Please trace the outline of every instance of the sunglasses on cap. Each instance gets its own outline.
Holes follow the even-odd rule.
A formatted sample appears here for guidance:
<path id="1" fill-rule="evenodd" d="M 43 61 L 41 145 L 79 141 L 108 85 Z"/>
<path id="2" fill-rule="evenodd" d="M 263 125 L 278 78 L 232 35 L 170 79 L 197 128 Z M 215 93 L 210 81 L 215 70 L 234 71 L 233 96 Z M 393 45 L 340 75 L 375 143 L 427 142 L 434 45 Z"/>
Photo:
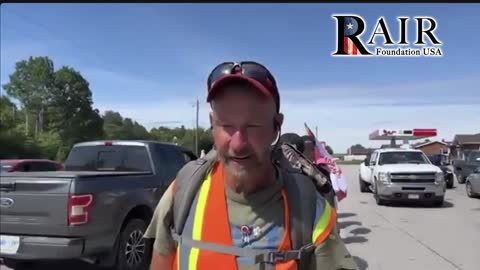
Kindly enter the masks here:
<path id="1" fill-rule="evenodd" d="M 242 62 L 225 62 L 218 65 L 213 69 L 209 76 L 207 81 L 208 93 L 207 101 L 210 102 L 215 94 L 223 83 L 225 83 L 233 79 L 242 79 L 250 83 L 264 94 L 273 97 L 277 106 L 277 110 L 279 110 L 279 94 L 275 79 L 268 69 L 263 65 L 253 61 L 244 61 Z"/>

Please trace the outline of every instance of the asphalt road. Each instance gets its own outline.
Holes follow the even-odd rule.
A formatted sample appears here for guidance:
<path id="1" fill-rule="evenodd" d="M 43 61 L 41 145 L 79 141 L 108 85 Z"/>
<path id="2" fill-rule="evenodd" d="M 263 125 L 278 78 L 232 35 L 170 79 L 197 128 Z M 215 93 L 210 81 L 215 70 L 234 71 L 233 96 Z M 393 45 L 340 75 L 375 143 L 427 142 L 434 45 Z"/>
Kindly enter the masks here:
<path id="1" fill-rule="evenodd" d="M 480 269 L 480 254 L 477 247 L 480 242 L 480 199 L 472 199 L 467 197 L 464 184 L 460 185 L 456 182 L 454 189 L 448 189 L 444 206 L 440 208 L 418 205 L 377 206 L 371 193 L 360 193 L 358 183 L 358 165 L 344 165 L 343 168 L 349 180 L 348 197 L 339 204 L 339 222 L 341 230 L 341 235 L 355 259 L 360 270 L 368 269 L 375 270 L 422 270 L 426 269 L 445 270 L 473 270 Z M 50 267 L 42 266 L 31 269 L 38 269 L 55 270 L 53 269 L 85 270 L 94 269 L 83 264 L 73 264 L 58 264 Z M 9 269 L 2 265 L 0 269 L 5 270 Z"/>
<path id="2" fill-rule="evenodd" d="M 360 193 L 358 182 L 358 166 L 342 166 L 349 180 L 348 197 L 339 204 L 339 220 L 342 230 L 341 235 L 350 251 L 355 258 L 360 269 L 383 270 L 402 270 L 406 269 L 415 270 L 431 269 L 440 270 L 473 270 L 480 269 L 480 254 L 478 248 L 480 241 L 480 199 L 472 199 L 466 196 L 465 185 L 456 183 L 454 189 L 447 189 L 446 200 L 442 208 L 415 205 L 377 206 L 372 193 Z"/>

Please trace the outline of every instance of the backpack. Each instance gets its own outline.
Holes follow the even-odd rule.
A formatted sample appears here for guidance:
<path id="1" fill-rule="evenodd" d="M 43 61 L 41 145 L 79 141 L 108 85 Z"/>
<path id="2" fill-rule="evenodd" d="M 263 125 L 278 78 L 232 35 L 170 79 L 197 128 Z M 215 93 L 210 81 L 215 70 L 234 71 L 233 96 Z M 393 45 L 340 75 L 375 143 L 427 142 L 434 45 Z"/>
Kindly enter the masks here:
<path id="1" fill-rule="evenodd" d="M 276 262 L 295 259 L 300 269 L 306 268 L 315 249 L 312 239 L 314 217 L 311 213 L 315 211 L 317 195 L 315 181 L 312 177 L 307 176 L 302 170 L 302 162 L 297 159 L 292 159 L 293 153 L 285 150 L 292 146 L 282 146 L 274 150 L 273 159 L 276 166 L 282 171 L 290 210 L 290 236 L 292 244 L 292 250 L 279 252 L 237 247 L 192 240 L 182 236 L 185 223 L 195 196 L 207 174 L 209 170 L 217 160 L 214 148 L 203 157 L 187 163 L 178 173 L 175 182 L 175 192 L 173 208 L 173 216 L 174 222 L 172 230 L 173 239 L 179 244 L 187 245 L 216 252 L 245 257 L 253 257 L 256 263 L 272 265 Z"/>

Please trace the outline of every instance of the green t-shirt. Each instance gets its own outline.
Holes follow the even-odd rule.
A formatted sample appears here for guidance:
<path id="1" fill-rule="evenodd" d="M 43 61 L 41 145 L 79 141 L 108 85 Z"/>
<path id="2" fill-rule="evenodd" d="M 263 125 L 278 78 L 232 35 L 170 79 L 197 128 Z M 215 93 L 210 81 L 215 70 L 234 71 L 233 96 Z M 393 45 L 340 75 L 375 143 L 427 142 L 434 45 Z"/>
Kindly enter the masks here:
<path id="1" fill-rule="evenodd" d="M 226 186 L 225 190 L 233 245 L 240 247 L 246 247 L 260 249 L 277 249 L 282 240 L 284 232 L 284 206 L 280 190 L 284 187 L 281 175 L 273 186 L 253 194 L 238 194 Z M 171 235 L 170 227 L 173 222 L 173 197 L 171 185 L 161 199 L 155 211 L 154 216 L 145 234 L 146 238 L 155 238 L 154 249 L 161 254 L 173 253 L 176 245 Z M 311 265 L 311 270 L 321 269 L 326 270 L 349 269 L 357 269 L 355 264 L 344 243 L 338 234 L 337 228 L 334 229 L 328 238 L 316 248 Z M 261 269 L 250 258 L 237 258 L 238 270 Z"/>

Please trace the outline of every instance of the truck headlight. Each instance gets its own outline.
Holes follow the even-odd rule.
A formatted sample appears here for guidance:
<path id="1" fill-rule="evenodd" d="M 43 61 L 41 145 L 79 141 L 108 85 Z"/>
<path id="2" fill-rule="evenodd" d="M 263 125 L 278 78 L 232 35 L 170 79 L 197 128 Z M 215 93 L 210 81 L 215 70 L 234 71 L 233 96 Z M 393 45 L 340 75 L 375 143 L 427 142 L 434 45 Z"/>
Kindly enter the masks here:
<path id="1" fill-rule="evenodd" d="M 390 173 L 386 172 L 379 172 L 379 179 L 377 179 L 381 182 L 388 183 L 390 182 Z"/>
<path id="2" fill-rule="evenodd" d="M 444 181 L 444 176 L 443 172 L 437 172 L 435 175 L 435 183 L 439 184 L 440 183 Z"/>

